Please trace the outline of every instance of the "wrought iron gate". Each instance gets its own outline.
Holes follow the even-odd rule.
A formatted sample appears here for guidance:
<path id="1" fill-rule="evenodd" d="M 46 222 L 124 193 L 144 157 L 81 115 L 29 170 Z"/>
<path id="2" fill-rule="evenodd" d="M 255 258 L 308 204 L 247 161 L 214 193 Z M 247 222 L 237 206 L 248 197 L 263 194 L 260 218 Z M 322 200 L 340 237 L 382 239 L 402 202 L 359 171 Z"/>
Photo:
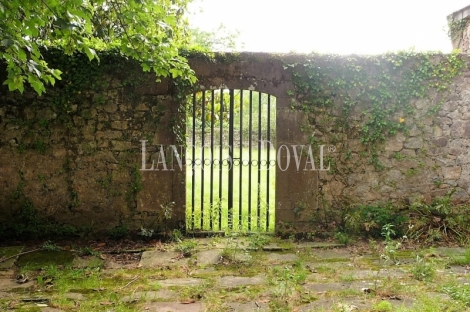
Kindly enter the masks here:
<path id="1" fill-rule="evenodd" d="M 187 214 L 187 228 L 191 230 L 203 230 L 272 231 L 274 227 L 275 191 L 275 148 L 276 144 L 275 125 L 275 97 L 254 91 L 226 89 L 195 92 L 188 102 L 186 166 Z"/>

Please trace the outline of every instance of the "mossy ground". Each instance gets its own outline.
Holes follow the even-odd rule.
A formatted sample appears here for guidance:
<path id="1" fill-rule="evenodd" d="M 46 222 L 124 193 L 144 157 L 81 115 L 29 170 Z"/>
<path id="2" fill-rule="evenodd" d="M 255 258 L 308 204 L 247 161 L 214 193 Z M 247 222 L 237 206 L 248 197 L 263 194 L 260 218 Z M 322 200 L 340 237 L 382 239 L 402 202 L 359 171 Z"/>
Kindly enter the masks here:
<path id="1" fill-rule="evenodd" d="M 234 238 L 213 238 L 186 240 L 181 243 L 148 243 L 144 248 L 154 257 L 181 249 L 181 244 L 193 247 L 183 255 L 177 252 L 172 260 L 162 264 L 157 259 L 150 265 L 140 259 L 142 254 L 135 250 L 118 252 L 102 244 L 94 244 L 93 254 L 80 257 L 78 252 L 69 251 L 32 253 L 21 257 L 9 271 L 0 272 L 0 309 L 22 311 L 158 311 L 163 307 L 170 307 L 175 311 L 352 311 L 356 309 L 360 311 L 470 311 L 470 278 L 467 274 L 468 252 L 465 248 L 420 248 L 404 242 L 393 257 L 387 254 L 385 243 L 379 242 L 373 244 L 361 243 L 340 247 L 333 245 L 282 241 L 270 237 L 259 244 L 259 237 L 238 237 Z M 216 257 L 205 258 L 208 250 L 215 251 Z M 283 251 L 270 251 L 281 245 Z M 73 253 L 76 259 L 72 262 L 68 256 Z"/>

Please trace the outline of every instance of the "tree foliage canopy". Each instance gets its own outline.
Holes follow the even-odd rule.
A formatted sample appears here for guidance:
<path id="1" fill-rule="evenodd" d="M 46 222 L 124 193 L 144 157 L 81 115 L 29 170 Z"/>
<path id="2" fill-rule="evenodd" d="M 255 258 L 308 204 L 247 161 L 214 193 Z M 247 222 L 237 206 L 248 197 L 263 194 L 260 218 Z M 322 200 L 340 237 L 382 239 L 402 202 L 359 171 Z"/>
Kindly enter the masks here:
<path id="1" fill-rule="evenodd" d="M 23 0 L 0 0 L 0 57 L 6 62 L 8 75 L 5 82 L 11 91 L 16 90 L 23 92 L 25 83 L 29 83 L 39 94 L 45 91 L 45 85 L 49 84 L 54 85 L 56 79 L 60 79 L 61 71 L 55 68 L 50 68 L 41 53 L 46 47 L 60 47 L 67 55 L 78 51 L 85 53 L 90 60 L 99 58 L 96 50 L 117 49 L 122 55 L 140 61 L 144 71 L 154 71 L 158 77 L 172 76 L 186 78 L 194 82 L 196 78 L 183 57 L 179 55 L 178 49 L 188 41 L 187 24 L 183 15 L 190 0 Z"/>
<path id="2" fill-rule="evenodd" d="M 245 45 L 239 41 L 240 31 L 232 31 L 228 29 L 222 24 L 216 29 L 217 30 L 209 31 L 202 30 L 198 28 L 189 28 L 189 34 L 190 38 L 188 46 L 191 50 L 207 51 L 230 52 L 240 50 Z"/>

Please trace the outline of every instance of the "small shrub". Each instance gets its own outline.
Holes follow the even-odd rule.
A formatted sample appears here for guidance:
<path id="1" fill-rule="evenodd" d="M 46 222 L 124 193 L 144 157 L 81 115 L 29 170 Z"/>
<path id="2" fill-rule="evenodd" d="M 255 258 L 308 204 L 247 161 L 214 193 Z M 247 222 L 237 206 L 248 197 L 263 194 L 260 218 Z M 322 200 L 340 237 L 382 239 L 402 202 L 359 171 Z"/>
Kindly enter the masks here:
<path id="1" fill-rule="evenodd" d="M 109 237 L 116 240 L 124 238 L 128 236 L 128 230 L 126 226 L 121 225 L 114 228 L 109 231 Z"/>
<path id="2" fill-rule="evenodd" d="M 404 215 L 398 212 L 396 207 L 395 207 L 390 203 L 385 204 L 371 205 L 361 205 L 350 211 L 346 216 L 346 220 L 345 225 L 347 230 L 360 234 L 363 234 L 374 238 L 378 238 L 382 236 L 382 229 L 384 225 L 389 224 L 394 225 L 394 232 L 391 238 L 397 238 L 403 236 L 404 226 L 407 221 L 407 216 Z"/>
<path id="3" fill-rule="evenodd" d="M 152 229 L 148 229 L 141 227 L 140 232 L 138 234 L 144 238 L 149 239 L 153 236 L 154 232 L 154 230 Z"/>
<path id="4" fill-rule="evenodd" d="M 347 245 L 349 244 L 351 240 L 349 236 L 349 235 L 346 234 L 341 232 L 336 232 L 334 236 L 338 243 L 342 244 Z"/>

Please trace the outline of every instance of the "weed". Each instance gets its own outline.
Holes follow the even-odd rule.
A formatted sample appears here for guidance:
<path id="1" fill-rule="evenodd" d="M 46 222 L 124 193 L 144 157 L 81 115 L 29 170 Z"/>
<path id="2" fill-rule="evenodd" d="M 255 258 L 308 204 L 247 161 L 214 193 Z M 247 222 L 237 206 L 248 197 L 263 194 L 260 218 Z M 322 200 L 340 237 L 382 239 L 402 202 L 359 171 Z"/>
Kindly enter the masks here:
<path id="1" fill-rule="evenodd" d="M 420 281 L 431 281 L 434 279 L 435 273 L 435 269 L 433 265 L 429 263 L 427 263 L 425 259 L 419 256 L 416 256 L 416 262 L 414 266 L 412 267 L 411 272 L 414 278 Z"/>
<path id="2" fill-rule="evenodd" d="M 400 160 L 405 159 L 403 158 L 407 157 L 399 152 L 395 152 L 392 157 L 395 159 Z"/>
<path id="3" fill-rule="evenodd" d="M 194 250 L 197 245 L 197 244 L 195 241 L 191 240 L 181 241 L 175 248 L 175 251 L 180 252 L 182 253 L 184 257 L 188 257 L 191 256 L 192 251 Z"/>
<path id="4" fill-rule="evenodd" d="M 229 238 L 226 246 L 223 250 L 222 253 L 222 257 L 227 260 L 233 261 L 236 260 L 237 254 L 246 253 L 247 253 L 246 246 L 245 248 L 245 243 L 239 239 L 239 237 L 240 233 L 230 233 L 230 238 Z"/>
<path id="5" fill-rule="evenodd" d="M 373 240 L 374 239 L 369 239 L 369 249 L 374 252 L 376 252 L 380 249 L 379 248 L 377 241 Z"/>
<path id="6" fill-rule="evenodd" d="M 50 241 L 45 241 L 41 248 L 46 251 L 57 251 L 62 249 L 62 248 L 54 244 Z"/>
<path id="7" fill-rule="evenodd" d="M 307 275 L 307 271 L 300 265 L 292 265 L 294 266 L 276 267 L 273 270 L 274 276 L 277 276 L 274 282 L 278 287 L 277 291 L 280 296 L 285 300 L 291 295 L 296 286 L 304 282 Z"/>
<path id="8" fill-rule="evenodd" d="M 381 234 L 385 239 L 387 242 L 392 240 L 392 236 L 395 236 L 396 233 L 395 230 L 393 230 L 394 225 L 392 224 L 386 224 L 382 227 L 382 231 Z"/>
<path id="9" fill-rule="evenodd" d="M 412 168 L 408 169 L 405 173 L 405 174 L 407 177 L 411 177 L 417 174 L 418 173 L 418 169 L 414 168 Z"/>
<path id="10" fill-rule="evenodd" d="M 178 243 L 182 242 L 182 241 L 184 237 L 180 230 L 176 229 L 174 229 L 171 233 L 171 240 L 174 242 L 178 242 Z"/>
<path id="11" fill-rule="evenodd" d="M 269 237 L 260 233 L 256 233 L 249 236 L 248 237 L 249 242 L 248 244 L 248 248 L 254 250 L 258 250 L 262 248 L 265 245 L 269 243 L 270 239 Z"/>
<path id="12" fill-rule="evenodd" d="M 175 206 L 175 202 L 168 202 L 159 206 L 162 208 L 164 218 L 167 219 L 171 219 L 171 218 L 173 214 L 173 210 Z"/>
<path id="13" fill-rule="evenodd" d="M 393 241 L 392 238 L 395 234 L 395 232 L 393 229 L 394 226 L 391 224 L 387 224 L 382 227 L 382 235 L 385 239 L 385 246 L 383 252 L 380 257 L 385 262 L 383 263 L 387 263 L 390 261 L 398 265 L 398 261 L 396 256 L 397 250 L 401 247 L 401 243 L 399 242 Z"/>
<path id="14" fill-rule="evenodd" d="M 336 232 L 334 236 L 338 243 L 342 244 L 347 245 L 349 244 L 351 240 L 349 236 L 349 235 L 346 234 L 341 232 Z"/>

